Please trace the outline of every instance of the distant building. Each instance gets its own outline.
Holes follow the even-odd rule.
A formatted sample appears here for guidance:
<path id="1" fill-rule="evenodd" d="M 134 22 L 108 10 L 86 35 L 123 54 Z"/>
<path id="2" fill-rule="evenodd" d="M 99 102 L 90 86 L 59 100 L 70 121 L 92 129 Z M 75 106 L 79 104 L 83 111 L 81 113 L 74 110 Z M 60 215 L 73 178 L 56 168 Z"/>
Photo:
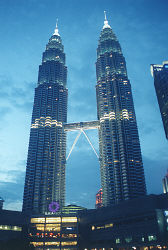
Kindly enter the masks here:
<path id="1" fill-rule="evenodd" d="M 163 124 L 165 132 L 166 137 L 168 140 L 168 61 L 164 61 L 162 65 L 152 64 L 151 67 L 151 73 L 154 78 L 154 84 L 158 101 L 159 106 Z"/>
<path id="2" fill-rule="evenodd" d="M 96 197 L 96 203 L 95 208 L 99 208 L 103 206 L 102 199 L 102 188 L 97 192 Z"/>
<path id="3" fill-rule="evenodd" d="M 2 210 L 3 209 L 3 205 L 4 201 L 2 197 L 0 197 L 0 210 Z"/>
<path id="4" fill-rule="evenodd" d="M 163 188 L 163 193 L 168 193 L 168 171 L 167 169 L 167 174 L 165 176 L 162 180 Z"/>

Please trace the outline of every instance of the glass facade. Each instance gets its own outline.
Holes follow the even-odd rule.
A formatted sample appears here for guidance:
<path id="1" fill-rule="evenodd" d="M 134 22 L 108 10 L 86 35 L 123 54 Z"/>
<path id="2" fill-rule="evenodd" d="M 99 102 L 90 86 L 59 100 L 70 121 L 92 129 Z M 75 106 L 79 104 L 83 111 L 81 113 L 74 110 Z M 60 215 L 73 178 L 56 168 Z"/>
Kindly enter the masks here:
<path id="1" fill-rule="evenodd" d="M 60 208 L 65 204 L 65 174 L 66 152 L 66 133 L 63 128 L 63 124 L 67 122 L 67 97 L 68 93 L 66 85 L 67 77 L 67 68 L 65 65 L 65 59 L 64 48 L 62 44 L 61 38 L 58 32 L 58 28 L 56 27 L 55 31 L 49 40 L 42 58 L 42 63 L 39 67 L 38 83 L 35 89 L 35 93 L 29 144 L 26 174 L 23 203 L 23 212 L 27 214 L 42 214 L 49 211 L 49 204 L 54 204 L 53 202 L 57 203 Z"/>
<path id="2" fill-rule="evenodd" d="M 107 20 L 105 18 L 103 29 L 101 32 L 97 50 L 97 60 L 96 64 L 97 82 L 96 88 L 97 102 L 97 110 L 98 120 L 100 121 L 99 136 L 100 165 L 101 169 L 101 182 L 103 194 L 103 205 L 107 206 L 118 203 L 123 200 L 131 199 L 146 194 L 146 189 L 142 159 L 137 126 L 132 95 L 131 86 L 127 74 L 125 59 L 122 53 L 120 45 Z"/>
<path id="3" fill-rule="evenodd" d="M 168 140 L 168 61 L 163 62 L 163 65 L 156 65 L 152 64 L 151 67 L 151 71 L 152 75 L 154 78 L 154 84 L 158 101 L 159 106 L 162 119 L 166 137 Z"/>

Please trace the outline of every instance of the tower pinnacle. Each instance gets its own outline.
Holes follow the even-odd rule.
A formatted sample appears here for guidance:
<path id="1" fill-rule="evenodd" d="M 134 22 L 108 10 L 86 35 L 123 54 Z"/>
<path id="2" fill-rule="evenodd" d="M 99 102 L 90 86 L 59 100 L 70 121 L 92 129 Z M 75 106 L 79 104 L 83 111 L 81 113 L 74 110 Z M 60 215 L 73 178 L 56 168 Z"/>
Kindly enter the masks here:
<path id="1" fill-rule="evenodd" d="M 106 13 L 106 11 L 104 11 L 104 15 L 105 17 L 103 29 L 106 28 L 111 28 L 109 24 L 108 23 Z"/>
<path id="2" fill-rule="evenodd" d="M 107 22 L 106 11 L 104 11 L 105 18 L 105 22 L 106 20 Z"/>
<path id="3" fill-rule="evenodd" d="M 54 32 L 53 35 L 55 35 L 60 36 L 58 30 L 58 18 L 56 22 L 56 27 Z"/>

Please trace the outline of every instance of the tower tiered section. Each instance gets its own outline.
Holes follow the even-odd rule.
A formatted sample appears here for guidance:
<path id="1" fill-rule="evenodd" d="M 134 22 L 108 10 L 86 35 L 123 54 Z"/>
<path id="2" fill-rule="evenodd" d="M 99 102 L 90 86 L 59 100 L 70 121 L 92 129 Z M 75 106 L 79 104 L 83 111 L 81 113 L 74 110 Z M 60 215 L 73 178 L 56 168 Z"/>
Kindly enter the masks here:
<path id="1" fill-rule="evenodd" d="M 135 114 L 130 82 L 127 75 L 126 64 L 120 45 L 107 20 L 105 14 L 105 19 L 103 28 L 101 32 L 97 50 L 97 60 L 96 64 L 97 82 L 96 88 L 97 104 L 97 110 L 98 120 L 100 121 L 99 136 L 99 142 L 101 177 L 101 182 L 103 194 L 103 205 L 107 206 L 118 203 L 123 200 L 132 199 L 146 194 L 146 190 L 143 165 L 142 160 L 137 125 Z"/>
<path id="2" fill-rule="evenodd" d="M 65 175 L 66 153 L 66 132 L 64 131 L 63 124 L 67 122 L 67 95 L 68 93 L 66 85 L 67 77 L 67 68 L 65 65 L 65 57 L 63 45 L 57 27 L 56 27 L 55 31 L 49 40 L 42 58 L 42 63 L 39 67 L 38 83 L 35 92 L 34 103 L 32 117 L 30 137 L 26 173 L 23 206 L 23 212 L 30 214 L 43 214 L 48 211 L 52 204 L 56 204 L 60 207 L 64 206 L 65 202 Z"/>
<path id="3" fill-rule="evenodd" d="M 146 189 L 142 159 L 137 126 L 130 82 L 127 75 L 126 64 L 120 45 L 107 20 L 105 15 L 104 25 L 100 35 L 97 52 L 96 72 L 97 76 L 96 92 L 97 102 L 97 112 L 98 120 L 85 122 L 67 123 L 67 99 L 68 91 L 66 86 L 67 78 L 67 68 L 65 64 L 65 55 L 64 50 L 57 26 L 54 33 L 49 40 L 42 58 L 42 63 L 39 67 L 38 83 L 35 92 L 34 102 L 30 135 L 23 203 L 23 213 L 38 215 L 62 209 L 65 204 L 65 166 L 71 152 L 79 137 L 82 131 L 94 151 L 100 162 L 102 195 L 102 206 L 108 206 L 119 203 L 121 201 L 135 198 L 146 194 Z M 98 129 L 99 135 L 99 156 L 97 153 L 85 132 L 83 132 L 88 129 Z M 66 157 L 66 132 L 78 129 L 79 133 L 67 158 Z"/>

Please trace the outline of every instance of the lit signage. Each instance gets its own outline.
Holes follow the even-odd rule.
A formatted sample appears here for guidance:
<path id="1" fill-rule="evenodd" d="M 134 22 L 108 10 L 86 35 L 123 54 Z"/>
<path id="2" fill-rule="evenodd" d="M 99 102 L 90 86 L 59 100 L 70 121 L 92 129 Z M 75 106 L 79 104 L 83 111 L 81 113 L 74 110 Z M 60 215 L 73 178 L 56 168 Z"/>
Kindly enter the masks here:
<path id="1" fill-rule="evenodd" d="M 54 213 L 58 211 L 60 207 L 58 202 L 53 201 L 53 203 L 52 201 L 49 205 L 49 210 L 50 212 L 54 212 Z"/>

